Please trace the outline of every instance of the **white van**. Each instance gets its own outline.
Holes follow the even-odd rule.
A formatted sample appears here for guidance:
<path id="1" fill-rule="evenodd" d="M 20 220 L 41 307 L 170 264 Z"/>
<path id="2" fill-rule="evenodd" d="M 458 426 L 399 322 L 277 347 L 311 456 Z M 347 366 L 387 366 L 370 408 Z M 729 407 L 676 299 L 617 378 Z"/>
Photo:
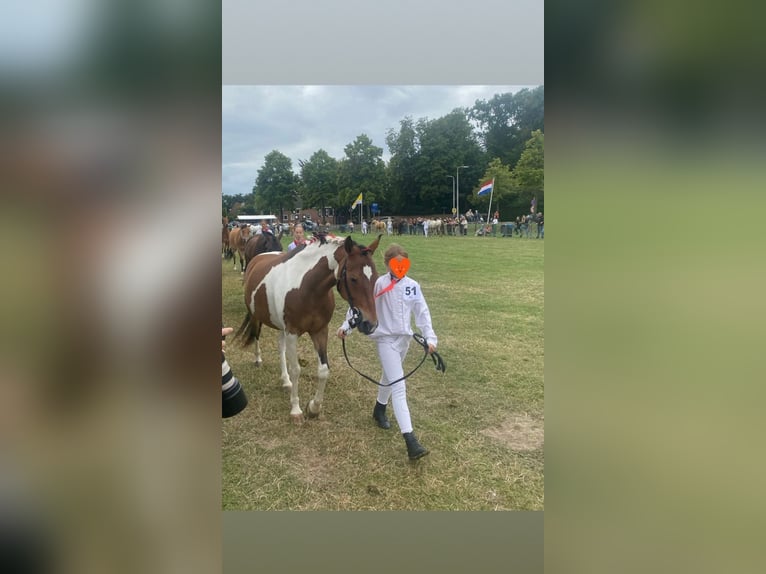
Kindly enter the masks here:
<path id="1" fill-rule="evenodd" d="M 238 215 L 236 219 L 238 222 L 245 223 L 249 223 L 251 226 L 252 233 L 260 233 L 260 225 L 261 221 L 265 220 L 269 226 L 275 233 L 279 233 L 280 229 L 281 229 L 278 217 L 274 215 Z"/>

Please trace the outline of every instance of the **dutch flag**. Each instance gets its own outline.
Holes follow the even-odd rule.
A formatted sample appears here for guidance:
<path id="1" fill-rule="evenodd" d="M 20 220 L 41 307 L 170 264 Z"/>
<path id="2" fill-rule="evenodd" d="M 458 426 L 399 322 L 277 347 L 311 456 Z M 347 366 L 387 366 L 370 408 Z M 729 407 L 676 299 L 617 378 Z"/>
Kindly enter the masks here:
<path id="1" fill-rule="evenodd" d="M 493 187 L 493 185 L 494 179 L 483 184 L 477 194 L 479 196 L 485 195 L 491 192 Z"/>

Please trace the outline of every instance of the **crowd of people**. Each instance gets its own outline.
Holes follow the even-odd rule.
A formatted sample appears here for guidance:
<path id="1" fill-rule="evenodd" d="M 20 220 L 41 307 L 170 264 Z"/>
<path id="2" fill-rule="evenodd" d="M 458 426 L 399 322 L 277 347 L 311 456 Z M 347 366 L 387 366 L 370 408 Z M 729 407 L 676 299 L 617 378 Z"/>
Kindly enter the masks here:
<path id="1" fill-rule="evenodd" d="M 473 228 L 473 233 L 478 236 L 497 236 L 499 231 L 502 237 L 527 237 L 544 238 L 544 219 L 542 213 L 517 216 L 515 220 L 505 221 L 501 220 L 499 211 L 495 211 L 490 221 L 486 222 L 482 215 L 469 209 L 467 212 L 458 216 L 429 217 L 389 217 L 381 220 L 382 224 L 375 220 L 369 222 L 365 219 L 361 223 L 361 231 L 363 235 L 370 233 L 383 231 L 389 235 L 422 235 L 427 237 L 436 235 L 459 236 L 468 236 L 470 224 Z M 349 223 L 345 228 L 350 232 L 354 231 L 353 224 Z"/>

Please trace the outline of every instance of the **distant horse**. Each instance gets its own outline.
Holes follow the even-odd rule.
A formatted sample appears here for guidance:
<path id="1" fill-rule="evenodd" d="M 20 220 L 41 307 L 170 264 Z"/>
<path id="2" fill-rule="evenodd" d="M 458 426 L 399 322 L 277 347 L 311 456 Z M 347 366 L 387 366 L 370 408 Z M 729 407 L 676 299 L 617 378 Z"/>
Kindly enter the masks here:
<path id="1" fill-rule="evenodd" d="M 291 252 L 261 254 L 253 260 L 246 273 L 244 290 L 247 314 L 236 335 L 245 347 L 255 340 L 255 364 L 262 364 L 259 341 L 262 324 L 281 331 L 279 341 L 282 387 L 291 389 L 291 416 L 295 422 L 303 422 L 303 412 L 299 405 L 298 386 L 301 369 L 297 354 L 298 337 L 307 332 L 311 338 L 319 360 L 317 391 L 307 406 L 309 418 L 317 417 L 320 413 L 325 386 L 329 375 L 327 348 L 329 324 L 335 309 L 334 288 L 338 291 L 358 318 L 357 325 L 361 333 L 370 334 L 377 328 L 377 318 L 373 294 L 374 285 L 378 277 L 372 255 L 379 245 L 380 236 L 368 247 L 355 243 L 351 237 L 342 238 L 319 235 Z"/>
<path id="2" fill-rule="evenodd" d="M 249 262 L 256 256 L 263 253 L 272 252 L 279 252 L 283 251 L 281 242 L 282 230 L 277 237 L 272 233 L 267 231 L 252 237 L 247 242 L 244 249 L 245 265 L 245 269 L 247 269 Z"/>
<path id="3" fill-rule="evenodd" d="M 245 269 L 244 258 L 244 249 L 247 242 L 251 235 L 250 226 L 246 223 L 232 229 L 229 235 L 229 241 L 230 247 L 233 253 L 234 265 L 234 271 L 237 267 L 237 256 L 239 256 L 241 271 L 243 274 Z"/>
<path id="4" fill-rule="evenodd" d="M 429 221 L 429 235 L 444 235 L 443 223 L 442 219 L 435 218 Z"/>
<path id="5" fill-rule="evenodd" d="M 383 221 L 381 221 L 374 219 L 371 222 L 371 226 L 373 231 L 381 233 L 385 233 L 386 231 L 386 223 Z"/>
<path id="6" fill-rule="evenodd" d="M 223 216 L 222 219 L 222 258 L 228 259 L 232 256 L 232 252 L 230 248 L 229 239 L 229 222 L 228 217 Z"/>

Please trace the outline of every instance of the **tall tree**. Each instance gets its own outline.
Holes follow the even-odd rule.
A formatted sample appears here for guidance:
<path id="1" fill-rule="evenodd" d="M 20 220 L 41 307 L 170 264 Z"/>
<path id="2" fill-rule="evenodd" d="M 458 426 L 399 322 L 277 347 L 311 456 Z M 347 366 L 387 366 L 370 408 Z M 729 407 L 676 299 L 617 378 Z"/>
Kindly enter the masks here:
<path id="1" fill-rule="evenodd" d="M 391 157 L 388 164 L 389 188 L 388 202 L 395 213 L 407 214 L 414 213 L 419 201 L 416 178 L 417 158 L 419 151 L 419 142 L 413 119 L 407 115 L 400 123 L 400 127 L 398 132 L 392 128 L 388 130 L 386 140 Z"/>
<path id="2" fill-rule="evenodd" d="M 264 164 L 258 171 L 255 184 L 253 189 L 255 206 L 258 211 L 270 213 L 281 213 L 285 210 L 293 209 L 296 199 L 296 189 L 298 182 L 296 177 L 292 170 L 292 160 L 277 150 L 273 150 L 265 158 Z"/>
<path id="3" fill-rule="evenodd" d="M 535 130 L 525 144 L 525 148 L 513 172 L 515 183 L 519 189 L 524 201 L 528 200 L 531 204 L 532 197 L 536 197 L 538 211 L 542 211 L 544 200 L 544 134 L 539 130 Z"/>
<path id="4" fill-rule="evenodd" d="M 385 165 L 382 159 L 383 149 L 372 144 L 372 140 L 365 134 L 361 134 L 351 143 L 344 148 L 346 156 L 340 163 L 339 176 L 339 199 L 341 208 L 348 209 L 361 191 L 365 206 L 369 206 L 372 202 L 381 201 L 386 197 L 386 174 Z M 390 206 L 380 206 L 390 212 Z"/>
<path id="5" fill-rule="evenodd" d="M 338 208 L 338 161 L 333 158 L 324 150 L 320 149 L 312 155 L 308 161 L 298 161 L 301 169 L 300 175 L 302 183 L 301 190 L 301 197 L 304 207 L 310 207 L 321 208 L 321 213 L 325 212 L 325 207 Z"/>
<path id="6" fill-rule="evenodd" d="M 472 192 L 471 203 L 486 219 L 490 207 L 488 201 L 492 200 L 492 210 L 502 203 L 516 205 L 518 202 L 517 198 L 518 192 L 513 175 L 509 167 L 503 163 L 499 158 L 494 158 L 488 165 L 482 176 L 477 182 Z M 478 191 L 483 183 L 494 179 L 493 193 L 480 196 L 477 195 Z"/>
<path id="7" fill-rule="evenodd" d="M 464 181 L 474 181 L 484 168 L 484 157 L 468 119 L 466 111 L 458 108 L 449 114 L 435 120 L 420 119 L 416 128 L 420 144 L 420 152 L 417 159 L 416 183 L 420 194 L 419 210 L 431 213 L 449 212 L 452 206 L 452 187 L 448 176 L 456 174 L 457 167 L 465 165 L 470 166 L 455 177 L 463 176 Z M 461 199 L 466 197 L 465 183 L 460 182 Z"/>
<path id="8" fill-rule="evenodd" d="M 531 90 L 525 88 L 514 94 L 510 93 L 496 94 L 489 100 L 477 100 L 470 110 L 470 116 L 478 125 L 480 138 L 488 157 L 498 157 L 506 165 L 514 167 L 523 152 L 525 143 L 531 136 L 533 130 L 544 130 L 544 87 L 540 86 Z"/>

